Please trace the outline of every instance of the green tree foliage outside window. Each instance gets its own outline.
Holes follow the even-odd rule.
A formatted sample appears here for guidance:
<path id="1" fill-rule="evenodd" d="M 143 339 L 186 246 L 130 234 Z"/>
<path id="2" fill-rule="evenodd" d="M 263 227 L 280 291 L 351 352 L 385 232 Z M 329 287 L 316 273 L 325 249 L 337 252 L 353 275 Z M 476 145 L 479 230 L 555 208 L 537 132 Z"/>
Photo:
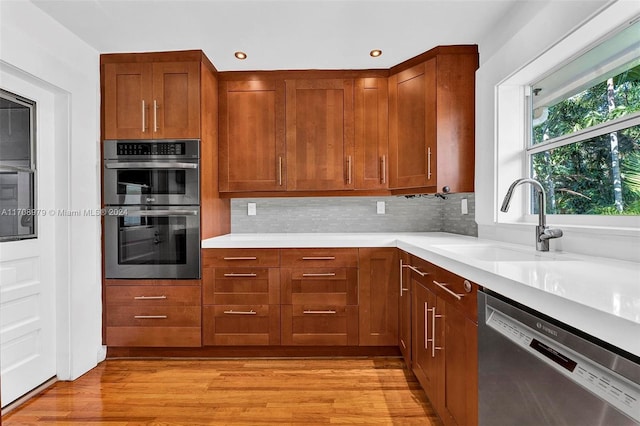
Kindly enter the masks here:
<path id="1" fill-rule="evenodd" d="M 532 127 L 532 147 L 534 152 L 530 153 L 532 175 L 541 182 L 547 191 L 547 214 L 640 215 L 640 126 L 636 121 L 623 128 L 608 131 L 606 124 L 626 116 L 631 118 L 640 117 L 640 64 L 612 77 L 603 77 L 602 81 L 591 87 L 548 107 L 545 112 L 546 120 Z M 603 133 L 597 136 L 542 150 L 534 148 L 561 136 L 578 132 L 602 124 Z"/>

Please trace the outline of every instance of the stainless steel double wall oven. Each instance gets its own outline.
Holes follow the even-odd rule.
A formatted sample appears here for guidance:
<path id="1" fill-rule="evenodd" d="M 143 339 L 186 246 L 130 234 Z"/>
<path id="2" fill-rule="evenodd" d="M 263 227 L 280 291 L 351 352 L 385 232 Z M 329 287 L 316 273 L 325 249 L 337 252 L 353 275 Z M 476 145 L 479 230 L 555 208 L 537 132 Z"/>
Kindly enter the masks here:
<path id="1" fill-rule="evenodd" d="M 105 207 L 104 232 L 105 256 L 105 277 L 125 279 L 188 279 L 200 277 L 200 257 L 199 140 L 105 140 L 103 147 L 104 160 L 103 195 Z"/>

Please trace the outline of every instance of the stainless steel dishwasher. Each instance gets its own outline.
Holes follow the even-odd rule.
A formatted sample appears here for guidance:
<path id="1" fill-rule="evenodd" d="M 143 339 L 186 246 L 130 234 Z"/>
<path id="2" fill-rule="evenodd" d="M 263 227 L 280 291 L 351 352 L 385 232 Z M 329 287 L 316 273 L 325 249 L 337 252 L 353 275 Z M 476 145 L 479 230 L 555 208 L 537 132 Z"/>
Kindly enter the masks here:
<path id="1" fill-rule="evenodd" d="M 479 410 L 479 426 L 530 426 L 553 425 L 582 426 L 590 425 L 617 426 L 640 425 L 640 358 L 627 353 L 492 292 L 478 292 Z M 640 336 L 628 336 L 637 340 Z"/>

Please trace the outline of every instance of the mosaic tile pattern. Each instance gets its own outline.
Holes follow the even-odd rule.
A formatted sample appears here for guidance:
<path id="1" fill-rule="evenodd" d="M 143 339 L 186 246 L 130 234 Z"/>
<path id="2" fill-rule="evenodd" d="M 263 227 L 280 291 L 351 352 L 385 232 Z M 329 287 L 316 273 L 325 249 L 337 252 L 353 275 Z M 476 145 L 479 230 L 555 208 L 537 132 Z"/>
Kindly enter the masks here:
<path id="1" fill-rule="evenodd" d="M 312 233 L 335 232 L 417 232 L 442 231 L 468 235 L 477 235 L 477 226 L 474 219 L 475 208 L 474 193 L 447 195 L 447 199 L 443 200 L 434 196 L 424 196 L 409 198 L 402 196 L 378 197 L 357 197 L 253 198 L 231 199 L 231 233 Z M 460 202 L 461 198 L 468 198 L 469 215 L 460 215 Z M 249 202 L 256 203 L 257 215 L 247 216 L 247 206 Z M 376 214 L 377 201 L 385 202 L 385 214 Z"/>

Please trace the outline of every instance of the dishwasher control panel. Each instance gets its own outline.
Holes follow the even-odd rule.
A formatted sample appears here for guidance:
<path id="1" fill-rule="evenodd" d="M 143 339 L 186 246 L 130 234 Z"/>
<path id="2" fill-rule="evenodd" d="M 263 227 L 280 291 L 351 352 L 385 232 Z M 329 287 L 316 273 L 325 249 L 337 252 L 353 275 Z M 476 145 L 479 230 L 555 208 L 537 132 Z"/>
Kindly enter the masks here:
<path id="1" fill-rule="evenodd" d="M 487 310 L 487 317 L 486 324 L 528 352 L 554 368 L 559 372 L 612 405 L 629 417 L 640 424 L 640 385 L 636 384 L 614 372 L 605 368 L 572 350 L 546 337 L 542 334 L 495 309 L 489 306 Z"/>

